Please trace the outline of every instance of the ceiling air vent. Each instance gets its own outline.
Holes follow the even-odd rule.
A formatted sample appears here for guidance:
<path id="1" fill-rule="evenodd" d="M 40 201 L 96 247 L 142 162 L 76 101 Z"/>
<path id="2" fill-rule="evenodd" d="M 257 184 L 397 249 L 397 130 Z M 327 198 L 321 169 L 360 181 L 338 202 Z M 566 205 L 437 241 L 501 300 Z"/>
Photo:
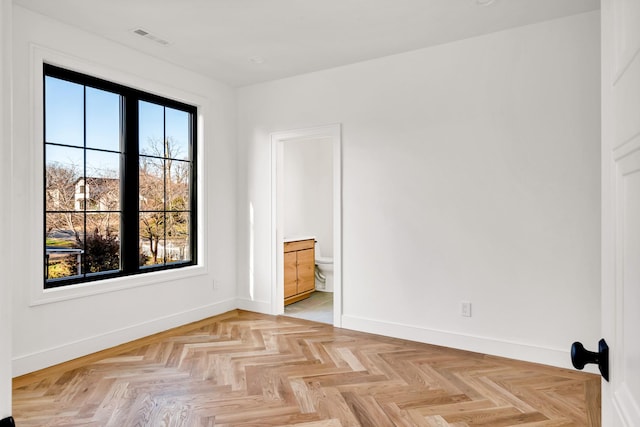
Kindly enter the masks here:
<path id="1" fill-rule="evenodd" d="M 132 30 L 133 33 L 140 36 L 155 42 L 161 45 L 166 46 L 170 43 L 168 41 L 156 36 L 141 28 L 137 28 L 137 29 Z"/>

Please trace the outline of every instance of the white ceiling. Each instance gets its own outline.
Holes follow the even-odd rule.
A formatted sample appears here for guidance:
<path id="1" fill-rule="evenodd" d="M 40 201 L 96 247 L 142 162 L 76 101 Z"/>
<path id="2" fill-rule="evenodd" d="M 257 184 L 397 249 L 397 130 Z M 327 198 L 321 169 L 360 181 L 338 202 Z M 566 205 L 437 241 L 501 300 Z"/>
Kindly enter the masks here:
<path id="1" fill-rule="evenodd" d="M 523 25 L 598 9 L 600 0 L 497 0 L 489 6 L 479 6 L 475 0 L 13 0 L 16 4 L 187 68 L 234 86 L 241 86 L 329 68 L 440 44 Z M 140 27 L 159 38 L 169 41 L 169 45 L 165 46 L 131 33 Z M 263 63 L 254 63 L 249 58 L 262 57 Z"/>

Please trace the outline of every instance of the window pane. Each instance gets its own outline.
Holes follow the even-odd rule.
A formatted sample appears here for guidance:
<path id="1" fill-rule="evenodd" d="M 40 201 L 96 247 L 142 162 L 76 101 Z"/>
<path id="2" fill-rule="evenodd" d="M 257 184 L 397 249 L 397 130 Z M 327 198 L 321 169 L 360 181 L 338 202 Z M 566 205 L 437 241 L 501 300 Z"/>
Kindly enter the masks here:
<path id="1" fill-rule="evenodd" d="M 190 236 L 189 232 L 190 228 L 190 212 L 172 212 L 167 214 L 167 226 L 166 253 L 167 263 L 179 261 L 187 261 L 191 259 L 190 248 Z"/>
<path id="2" fill-rule="evenodd" d="M 157 213 L 140 213 L 139 229 L 140 245 L 140 266 L 146 266 L 164 264 L 164 250 L 165 244 L 164 240 L 165 232 L 165 220 L 164 213 L 161 212 Z"/>
<path id="3" fill-rule="evenodd" d="M 46 214 L 46 240 L 45 244 L 46 252 L 46 269 L 45 274 L 48 279 L 64 278 L 81 274 L 82 257 L 84 246 L 84 215 L 71 213 Z"/>
<path id="4" fill-rule="evenodd" d="M 190 210 L 189 192 L 190 174 L 190 163 L 181 161 L 171 160 L 166 160 L 166 182 L 165 182 L 167 206 L 167 210 Z"/>
<path id="5" fill-rule="evenodd" d="M 116 270 L 120 270 L 120 215 L 117 213 L 88 213 L 86 218 L 87 226 L 87 232 L 85 246 L 85 262 L 87 273 L 93 273 Z"/>
<path id="6" fill-rule="evenodd" d="M 86 131 L 87 147 L 103 149 L 103 150 L 120 151 L 120 96 L 113 93 L 93 88 L 87 86 L 86 91 Z"/>
<path id="7" fill-rule="evenodd" d="M 91 150 L 86 150 L 86 185 L 85 189 L 86 195 L 86 210 L 114 211 L 119 210 L 120 196 L 120 154 Z"/>
<path id="8" fill-rule="evenodd" d="M 45 141 L 48 142 L 69 145 L 80 146 L 84 146 L 84 86 L 59 79 L 46 76 L 45 79 Z"/>
<path id="9" fill-rule="evenodd" d="M 166 116 L 166 128 L 167 150 L 166 156 L 169 158 L 187 160 L 189 159 L 189 147 L 188 143 L 189 139 L 189 114 L 186 112 L 170 108 L 166 108 L 165 112 Z"/>
<path id="10" fill-rule="evenodd" d="M 45 165 L 46 207 L 46 211 L 58 211 L 73 210 L 77 209 L 76 200 L 81 199 L 82 195 L 77 194 L 80 188 L 79 186 L 84 169 L 84 163 L 83 150 L 79 148 L 63 147 L 47 144 L 45 155 L 46 161 Z"/>
<path id="11" fill-rule="evenodd" d="M 139 167 L 139 189 L 140 211 L 146 211 L 165 210 L 164 200 L 165 202 L 164 187 L 164 160 L 160 159 L 141 156 Z"/>
<path id="12" fill-rule="evenodd" d="M 165 137 L 164 130 L 164 107 L 159 105 L 143 101 L 139 101 L 139 153 L 146 155 L 160 157 L 164 157 L 164 146 L 163 142 Z"/>

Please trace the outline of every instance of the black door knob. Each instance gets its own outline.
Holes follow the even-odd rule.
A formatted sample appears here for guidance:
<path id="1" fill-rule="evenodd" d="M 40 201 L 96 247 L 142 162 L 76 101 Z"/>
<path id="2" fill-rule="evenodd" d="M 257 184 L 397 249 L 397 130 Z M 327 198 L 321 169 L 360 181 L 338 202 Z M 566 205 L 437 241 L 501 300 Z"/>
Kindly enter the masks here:
<path id="1" fill-rule="evenodd" d="M 8 417 L 1 420 L 0 421 L 0 427 L 15 427 L 15 422 L 13 418 L 14 417 Z"/>
<path id="2" fill-rule="evenodd" d="M 599 350 L 597 353 L 586 350 L 581 342 L 573 342 L 571 349 L 571 358 L 573 366 L 578 370 L 582 370 L 585 365 L 593 363 L 598 365 L 600 371 L 603 378 L 607 381 L 609 381 L 609 348 L 604 339 L 599 340 Z"/>

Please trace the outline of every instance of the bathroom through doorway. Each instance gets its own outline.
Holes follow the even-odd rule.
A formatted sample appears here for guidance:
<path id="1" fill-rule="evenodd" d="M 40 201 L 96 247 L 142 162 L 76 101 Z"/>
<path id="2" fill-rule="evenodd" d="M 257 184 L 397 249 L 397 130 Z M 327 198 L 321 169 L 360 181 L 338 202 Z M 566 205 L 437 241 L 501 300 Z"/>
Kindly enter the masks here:
<path id="1" fill-rule="evenodd" d="M 340 326 L 342 309 L 341 251 L 341 133 L 339 124 L 275 133 L 271 134 L 272 152 L 272 252 L 272 313 L 281 314 Z"/>

